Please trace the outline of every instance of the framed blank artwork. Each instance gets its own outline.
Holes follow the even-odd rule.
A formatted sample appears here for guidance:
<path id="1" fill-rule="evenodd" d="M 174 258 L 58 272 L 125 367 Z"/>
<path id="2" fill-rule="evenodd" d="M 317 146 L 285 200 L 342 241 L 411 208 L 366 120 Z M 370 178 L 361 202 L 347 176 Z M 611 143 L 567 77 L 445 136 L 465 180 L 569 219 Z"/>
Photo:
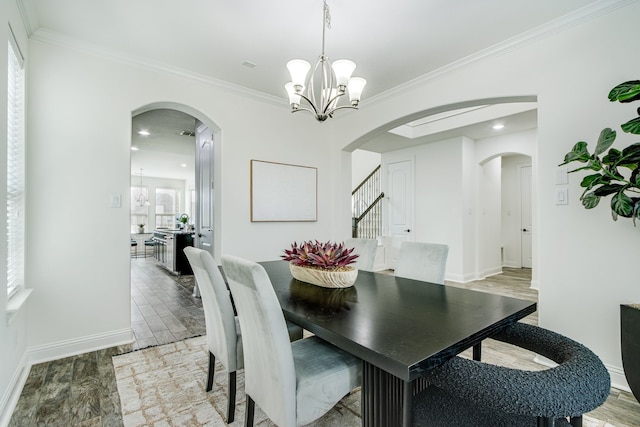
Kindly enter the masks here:
<path id="1" fill-rule="evenodd" d="M 251 160 L 251 222 L 317 221 L 317 168 L 256 160 Z"/>

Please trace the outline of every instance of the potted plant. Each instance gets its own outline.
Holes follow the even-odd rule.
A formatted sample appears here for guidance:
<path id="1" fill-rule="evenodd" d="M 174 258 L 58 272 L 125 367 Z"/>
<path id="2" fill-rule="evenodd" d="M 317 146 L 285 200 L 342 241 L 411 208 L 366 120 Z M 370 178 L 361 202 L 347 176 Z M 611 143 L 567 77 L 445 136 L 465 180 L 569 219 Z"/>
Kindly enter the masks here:
<path id="1" fill-rule="evenodd" d="M 145 225 L 144 223 L 140 223 L 142 224 L 138 224 L 138 233 L 144 233 L 144 229 Z"/>
<path id="2" fill-rule="evenodd" d="M 584 190 L 580 198 L 585 209 L 591 209 L 597 206 L 602 198 L 611 196 L 610 207 L 613 221 L 619 217 L 630 218 L 636 227 L 636 218 L 640 218 L 640 142 L 634 143 L 620 150 L 611 147 L 617 135 L 615 130 L 606 127 L 601 132 L 593 153 L 588 152 L 587 143 L 582 141 L 575 144 L 571 151 L 567 153 L 561 166 L 575 162 L 585 164 L 569 172 L 584 171 L 592 172 L 584 177 L 580 185 Z M 620 304 L 621 332 L 621 345 L 623 366 L 628 383 L 636 399 L 640 402 L 640 304 Z M 622 82 L 609 92 L 609 101 L 627 103 L 640 100 L 640 80 Z M 623 131 L 630 134 L 640 134 L 640 108 L 637 108 L 638 116 L 620 126 Z"/>
<path id="3" fill-rule="evenodd" d="M 320 286 L 331 288 L 343 288 L 353 286 L 359 272 L 355 267 L 348 265 L 355 262 L 359 255 L 353 254 L 354 248 L 346 248 L 344 243 L 335 243 L 331 242 L 321 243 L 317 240 L 302 242 L 299 247 L 296 242 L 291 245 L 291 249 L 285 249 L 282 257 L 285 261 L 289 261 L 289 266 L 292 276 L 298 280 Z"/>

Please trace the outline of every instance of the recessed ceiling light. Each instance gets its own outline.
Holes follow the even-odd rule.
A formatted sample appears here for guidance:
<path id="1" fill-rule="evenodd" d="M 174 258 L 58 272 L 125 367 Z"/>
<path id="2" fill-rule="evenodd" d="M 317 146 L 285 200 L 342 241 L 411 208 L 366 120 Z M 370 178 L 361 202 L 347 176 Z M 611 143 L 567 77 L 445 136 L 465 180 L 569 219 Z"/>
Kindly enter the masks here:
<path id="1" fill-rule="evenodd" d="M 187 164 L 183 163 L 184 164 L 180 164 L 180 166 L 186 168 L 187 166 Z"/>
<path id="2" fill-rule="evenodd" d="M 496 130 L 500 130 L 504 128 L 504 124 L 495 124 L 494 126 L 493 124 L 493 129 Z"/>
<path id="3" fill-rule="evenodd" d="M 251 61 L 246 60 L 242 62 L 242 65 L 245 67 L 252 69 L 256 67 L 256 64 Z"/>
<path id="4" fill-rule="evenodd" d="M 138 151 L 139 149 L 139 148 L 135 146 L 131 146 L 131 150 L 134 151 Z"/>
<path id="5" fill-rule="evenodd" d="M 144 136 L 149 136 L 150 134 L 150 132 L 148 130 L 144 129 L 138 131 L 138 134 Z"/>

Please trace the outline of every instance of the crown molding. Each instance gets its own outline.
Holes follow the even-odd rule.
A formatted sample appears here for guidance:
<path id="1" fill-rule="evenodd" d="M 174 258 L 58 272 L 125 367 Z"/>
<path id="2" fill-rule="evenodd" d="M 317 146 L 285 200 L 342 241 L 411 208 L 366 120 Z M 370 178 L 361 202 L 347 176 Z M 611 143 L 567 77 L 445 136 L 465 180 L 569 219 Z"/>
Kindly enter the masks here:
<path id="1" fill-rule="evenodd" d="M 38 22 L 37 14 L 34 8 L 33 1 L 31 0 L 16 0 L 16 5 L 21 17 L 24 28 L 27 35 L 30 36 L 34 32 L 34 28 L 38 27 Z"/>
<path id="2" fill-rule="evenodd" d="M 147 58 L 131 55 L 118 50 L 104 48 L 81 40 L 64 35 L 58 32 L 43 28 L 39 28 L 31 34 L 30 39 L 44 43 L 66 48 L 105 59 L 149 70 L 163 72 L 214 86 L 231 93 L 284 108 L 289 107 L 288 101 L 283 98 L 278 97 L 198 73 Z"/>
<path id="3" fill-rule="evenodd" d="M 418 86 L 434 81 L 446 74 L 478 61 L 503 54 L 562 32 L 574 27 L 593 20 L 609 13 L 637 2 L 637 0 L 600 0 L 535 28 L 508 39 L 430 72 L 367 99 L 367 107 L 413 89 Z"/>

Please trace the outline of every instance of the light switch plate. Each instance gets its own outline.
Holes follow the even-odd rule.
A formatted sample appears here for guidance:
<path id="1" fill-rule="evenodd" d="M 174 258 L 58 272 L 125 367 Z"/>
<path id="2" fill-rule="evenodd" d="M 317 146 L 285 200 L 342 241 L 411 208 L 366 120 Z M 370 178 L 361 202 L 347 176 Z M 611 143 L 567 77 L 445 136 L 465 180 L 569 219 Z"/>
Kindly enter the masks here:
<path id="1" fill-rule="evenodd" d="M 556 188 L 556 205 L 568 205 L 568 189 L 566 188 Z"/>
<path id="2" fill-rule="evenodd" d="M 568 168 L 558 168 L 556 172 L 556 184 L 559 185 L 564 185 L 568 184 Z"/>
<path id="3" fill-rule="evenodd" d="M 110 207 L 113 208 L 120 208 L 121 206 L 121 195 L 117 194 L 112 194 L 110 197 Z"/>

